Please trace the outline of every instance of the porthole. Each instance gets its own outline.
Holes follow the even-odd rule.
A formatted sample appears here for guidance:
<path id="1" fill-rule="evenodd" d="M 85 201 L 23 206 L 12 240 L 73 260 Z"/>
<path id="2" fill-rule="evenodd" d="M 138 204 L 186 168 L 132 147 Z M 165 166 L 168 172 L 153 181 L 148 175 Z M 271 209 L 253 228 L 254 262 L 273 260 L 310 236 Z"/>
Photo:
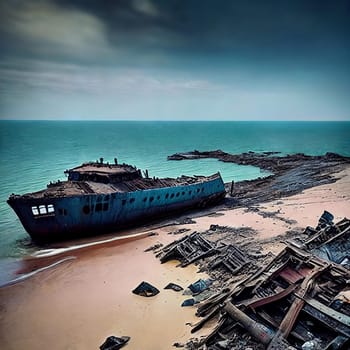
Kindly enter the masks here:
<path id="1" fill-rule="evenodd" d="M 193 194 L 192 193 L 191 189 L 189 192 L 189 195 Z"/>
<path id="2" fill-rule="evenodd" d="M 152 202 L 154 199 L 154 197 L 150 197 L 149 201 Z"/>
<path id="3" fill-rule="evenodd" d="M 146 202 L 147 201 L 147 197 L 146 196 L 143 200 L 143 202 Z"/>
<path id="4" fill-rule="evenodd" d="M 82 210 L 84 214 L 88 215 L 90 212 L 90 207 L 87 205 L 85 205 Z"/>
<path id="5" fill-rule="evenodd" d="M 179 197 L 180 193 L 178 191 L 176 194 L 176 197 Z"/>
<path id="6" fill-rule="evenodd" d="M 126 203 L 126 200 L 124 198 L 122 201 L 122 202 L 123 207 Z"/>
<path id="7" fill-rule="evenodd" d="M 128 201 L 131 203 L 132 203 L 136 200 L 133 198 L 132 198 Z"/>
<path id="8" fill-rule="evenodd" d="M 170 197 L 173 198 L 174 197 L 174 193 L 172 193 Z"/>
<path id="9" fill-rule="evenodd" d="M 182 195 L 185 195 L 185 192 L 183 190 Z"/>
<path id="10" fill-rule="evenodd" d="M 167 193 L 165 197 L 167 200 L 169 198 L 169 194 Z"/>

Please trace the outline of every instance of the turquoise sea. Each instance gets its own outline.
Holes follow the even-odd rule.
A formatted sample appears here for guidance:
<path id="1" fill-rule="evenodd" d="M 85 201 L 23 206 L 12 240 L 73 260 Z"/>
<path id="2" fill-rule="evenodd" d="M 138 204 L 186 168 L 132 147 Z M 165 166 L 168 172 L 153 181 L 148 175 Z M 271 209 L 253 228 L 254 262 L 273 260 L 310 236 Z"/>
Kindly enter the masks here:
<path id="1" fill-rule="evenodd" d="M 165 177 L 199 174 L 207 175 L 220 171 L 225 181 L 251 179 L 267 175 L 258 168 L 223 163 L 215 160 L 175 161 L 167 161 L 167 156 L 177 152 L 220 149 L 230 153 L 273 151 L 280 151 L 284 154 L 302 152 L 307 154 L 316 155 L 332 152 L 350 156 L 350 122 L 164 122 L 137 122 L 117 121 L 113 122 L 59 121 L 0 121 L 0 154 L 1 160 L 0 177 L 0 259 L 18 257 L 27 254 L 29 240 L 19 221 L 5 201 L 11 193 L 23 193 L 43 189 L 49 181 L 64 180 L 63 171 L 84 162 L 98 159 L 103 156 L 106 161 L 112 161 L 116 156 L 120 162 L 125 162 L 149 171 L 150 176 Z"/>

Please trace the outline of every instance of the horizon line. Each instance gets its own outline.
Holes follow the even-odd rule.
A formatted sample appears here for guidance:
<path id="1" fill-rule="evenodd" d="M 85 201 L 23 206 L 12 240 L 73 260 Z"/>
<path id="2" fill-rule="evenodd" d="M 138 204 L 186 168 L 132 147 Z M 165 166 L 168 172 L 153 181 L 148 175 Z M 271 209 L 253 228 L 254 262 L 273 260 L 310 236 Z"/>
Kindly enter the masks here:
<path id="1" fill-rule="evenodd" d="M 0 119 L 0 122 L 10 121 L 23 122 L 86 122 L 350 122 L 350 119 L 309 119 L 305 120 L 293 119 L 280 120 L 272 119 L 254 119 L 246 120 L 242 119 L 238 120 L 220 119 L 171 119 L 167 120 L 161 119 Z"/>

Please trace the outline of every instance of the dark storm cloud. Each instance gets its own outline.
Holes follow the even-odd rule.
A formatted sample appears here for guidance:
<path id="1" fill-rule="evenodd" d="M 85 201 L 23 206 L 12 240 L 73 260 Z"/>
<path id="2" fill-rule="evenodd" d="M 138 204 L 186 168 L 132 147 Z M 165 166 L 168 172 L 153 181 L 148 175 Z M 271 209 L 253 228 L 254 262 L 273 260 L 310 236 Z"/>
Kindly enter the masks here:
<path id="1" fill-rule="evenodd" d="M 98 17 L 106 25 L 108 40 L 112 46 L 125 46 L 138 49 L 160 50 L 174 54 L 188 56 L 200 54 L 229 55 L 254 59 L 257 54 L 263 57 L 279 56 L 283 57 L 293 54 L 296 58 L 311 54 L 314 56 L 323 52 L 340 56 L 349 54 L 349 40 L 350 28 L 349 24 L 350 8 L 350 1 L 311 0 L 271 1 L 218 1 L 206 0 L 166 1 L 158 0 L 86 1 L 55 0 L 57 4 L 64 7 L 77 8 Z"/>
<path id="2" fill-rule="evenodd" d="M 34 118 L 39 111 L 44 118 L 56 105 L 57 118 L 64 118 L 71 110 L 82 111 L 79 115 L 93 117 L 90 111 L 103 107 L 112 119 L 117 105 L 120 117 L 147 118 L 146 113 L 175 119 L 179 115 L 199 118 L 207 110 L 206 119 L 217 112 L 225 118 L 279 116 L 303 118 L 309 116 L 327 118 L 335 110 L 339 118 L 349 118 L 350 63 L 350 0 L 245 0 L 176 0 L 1 0 L 0 8 L 0 117 L 25 115 L 31 109 Z M 66 110 L 60 112 L 63 104 Z"/>
<path id="3" fill-rule="evenodd" d="M 200 57 L 202 65 L 214 61 L 250 61 L 270 60 L 274 62 L 280 60 L 310 60 L 325 61 L 329 59 L 340 61 L 347 59 L 350 55 L 349 43 L 350 29 L 350 1 L 341 0 L 331 1 L 320 0 L 232 1 L 188 0 L 184 1 L 166 0 L 53 0 L 39 1 L 9 1 L 7 5 L 2 5 L 0 31 L 3 54 L 14 55 L 27 55 L 31 57 L 44 57 L 53 60 L 75 60 L 79 62 L 117 62 L 130 64 L 142 61 L 147 62 L 148 58 L 153 62 L 155 56 L 161 56 L 163 64 L 174 64 L 178 59 L 188 61 Z M 43 46 L 39 41 L 32 40 L 16 30 L 20 23 L 25 31 L 25 22 L 32 19 L 22 16 L 22 12 L 30 8 L 33 12 L 46 9 L 44 16 L 62 11 L 62 19 L 66 13 L 82 14 L 99 23 L 101 38 L 91 38 L 96 40 L 86 43 L 92 46 L 96 45 L 94 54 L 76 56 L 69 46 L 64 50 L 58 45 L 57 40 Z M 103 38 L 111 51 L 98 55 L 101 44 L 97 40 Z M 72 18 L 70 35 L 74 36 L 76 31 L 83 30 L 77 21 L 75 28 Z M 56 32 L 57 36 L 70 34 Z"/>

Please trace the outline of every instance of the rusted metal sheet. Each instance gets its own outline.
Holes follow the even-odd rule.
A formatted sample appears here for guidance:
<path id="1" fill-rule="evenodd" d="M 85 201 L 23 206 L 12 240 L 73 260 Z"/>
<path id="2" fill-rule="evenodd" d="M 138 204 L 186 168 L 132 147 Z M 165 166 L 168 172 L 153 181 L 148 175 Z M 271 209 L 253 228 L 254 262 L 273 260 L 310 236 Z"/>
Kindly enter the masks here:
<path id="1" fill-rule="evenodd" d="M 304 269 L 304 271 L 299 270 L 297 271 L 289 267 L 287 267 L 281 271 L 279 275 L 287 281 L 288 283 L 293 284 L 298 283 L 296 282 L 302 281 L 305 277 L 310 271 L 310 269 Z"/>
<path id="2" fill-rule="evenodd" d="M 271 295 L 267 297 L 258 299 L 244 305 L 253 309 L 266 305 L 279 300 L 291 294 L 297 287 L 296 285 L 290 285 L 289 287 L 275 294 Z"/>
<path id="3" fill-rule="evenodd" d="M 296 293 L 297 298 L 292 304 L 290 308 L 284 318 L 279 328 L 279 332 L 283 335 L 284 338 L 287 338 L 290 332 L 293 327 L 298 316 L 304 304 L 303 298 L 307 293 L 312 283 L 319 274 L 323 271 L 329 267 L 325 266 L 326 267 L 317 268 L 310 273 L 305 279 Z"/>

